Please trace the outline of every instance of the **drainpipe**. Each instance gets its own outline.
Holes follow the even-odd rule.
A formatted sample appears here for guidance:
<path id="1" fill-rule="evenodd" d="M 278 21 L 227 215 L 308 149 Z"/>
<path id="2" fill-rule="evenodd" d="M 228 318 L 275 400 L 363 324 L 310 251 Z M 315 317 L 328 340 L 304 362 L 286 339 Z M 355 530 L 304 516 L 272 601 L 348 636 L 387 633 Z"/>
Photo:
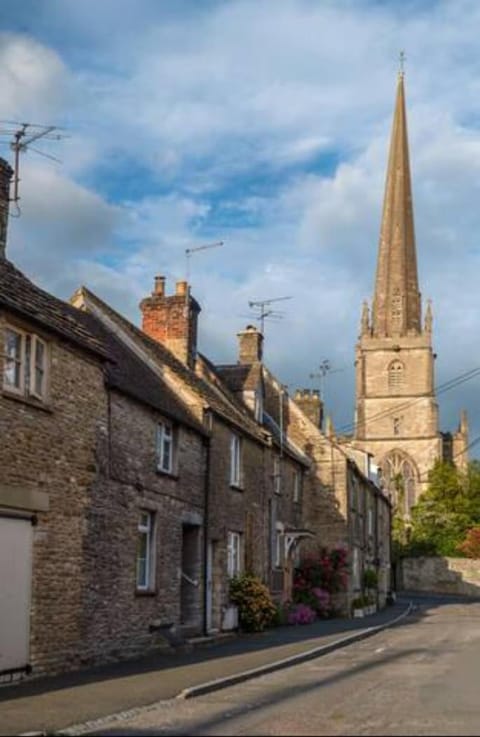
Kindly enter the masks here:
<path id="1" fill-rule="evenodd" d="M 209 517 L 210 466 L 211 446 L 211 438 L 207 437 L 204 442 L 206 451 L 204 483 L 204 579 L 203 624 L 204 634 L 208 636 L 208 624 L 207 620 L 208 604 L 208 555 L 210 518 Z M 213 570 L 211 574 L 213 578 Z"/>

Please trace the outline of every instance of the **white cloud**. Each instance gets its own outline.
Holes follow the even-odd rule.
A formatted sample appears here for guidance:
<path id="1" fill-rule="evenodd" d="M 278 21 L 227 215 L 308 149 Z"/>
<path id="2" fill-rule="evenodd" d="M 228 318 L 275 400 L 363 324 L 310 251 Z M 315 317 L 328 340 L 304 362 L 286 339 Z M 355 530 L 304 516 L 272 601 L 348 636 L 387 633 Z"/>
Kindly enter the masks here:
<path id="1" fill-rule="evenodd" d="M 67 70 L 60 57 L 54 50 L 48 48 L 29 37 L 4 33 L 0 33 L 0 88 L 2 92 L 1 115 L 2 119 L 13 119 L 27 122 L 40 123 L 51 122 L 58 110 L 65 102 Z M 34 121 L 29 117 L 33 111 L 35 115 Z"/>
<path id="2" fill-rule="evenodd" d="M 475 346 L 480 183 L 480 79 L 477 48 L 480 25 L 480 6 L 471 0 L 430 3 L 428 10 L 394 4 L 276 0 L 273 14 L 269 3 L 237 0 L 226 3 L 193 4 L 191 12 L 161 12 L 156 3 L 145 3 L 143 22 L 132 12 L 118 13 L 110 2 L 100 4 L 97 28 L 88 28 L 88 7 L 75 3 L 74 27 L 59 4 L 56 19 L 66 49 L 70 32 L 72 51 L 68 66 L 58 51 L 25 36 L 2 36 L 0 78 L 9 116 L 25 115 L 36 122 L 56 115 L 70 124 L 72 138 L 61 144 L 62 170 L 46 162 L 24 169 L 22 219 L 12 226 L 11 254 L 46 285 L 67 296 L 78 278 L 137 321 L 137 300 L 151 290 L 153 275 L 162 272 L 172 281 L 185 275 L 185 247 L 225 239 L 225 247 L 191 258 L 192 287 L 203 305 L 200 334 L 204 350 L 220 361 L 235 360 L 237 331 L 247 322 L 248 301 L 293 294 L 283 305 L 284 319 L 267 325 L 266 354 L 277 374 L 292 387 L 305 384 L 323 357 L 345 371 L 327 377 L 327 397 L 339 426 L 351 421 L 353 402 L 353 354 L 362 299 L 372 294 L 398 48 L 406 46 L 408 107 L 421 290 L 433 299 L 439 382 L 480 362 Z M 454 426 L 454 393 L 443 398 L 445 425 Z M 339 162 L 330 174 L 322 173 L 322 161 L 331 155 Z M 138 168 L 136 196 L 129 191 L 131 164 Z M 457 394 L 476 408 L 474 386 Z M 116 34 L 106 32 L 115 14 Z M 54 259 L 64 264 L 53 272 Z"/>

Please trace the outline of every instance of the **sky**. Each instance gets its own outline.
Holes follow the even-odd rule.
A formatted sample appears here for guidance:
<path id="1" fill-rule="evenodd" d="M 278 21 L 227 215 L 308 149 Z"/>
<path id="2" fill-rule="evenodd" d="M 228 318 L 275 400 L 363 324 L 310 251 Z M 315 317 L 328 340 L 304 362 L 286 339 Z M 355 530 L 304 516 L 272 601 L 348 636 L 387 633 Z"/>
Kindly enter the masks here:
<path id="1" fill-rule="evenodd" d="M 12 208 L 8 253 L 17 266 L 42 287 L 66 300 L 81 283 L 139 325 L 139 301 L 152 291 L 154 275 L 166 275 L 168 292 L 189 273 L 192 292 L 200 303 L 199 349 L 216 363 L 234 363 L 237 358 L 237 333 L 257 318 L 250 302 L 289 297 L 270 304 L 281 316 L 265 322 L 265 362 L 288 388 L 320 388 L 319 368 L 326 359 L 332 368 L 323 381 L 325 404 L 337 430 L 347 430 L 354 417 L 354 352 L 363 300 L 372 298 L 386 163 L 400 51 L 405 50 L 406 90 L 420 287 L 424 301 L 432 298 L 437 386 L 480 365 L 479 327 L 480 219 L 480 4 L 473 0 L 85 0 L 2 0 L 0 11 L 0 120 L 59 126 L 62 139 L 36 142 L 34 147 L 60 162 L 31 150 L 21 154 L 20 215 Z M 479 376 L 439 395 L 441 430 L 456 430 L 461 408 L 469 411 L 471 441 L 480 435 Z M 221 241 L 225 245 L 192 253 L 187 265 L 186 250 Z M 11 157 L 6 136 L 0 144 L 0 156 Z"/>

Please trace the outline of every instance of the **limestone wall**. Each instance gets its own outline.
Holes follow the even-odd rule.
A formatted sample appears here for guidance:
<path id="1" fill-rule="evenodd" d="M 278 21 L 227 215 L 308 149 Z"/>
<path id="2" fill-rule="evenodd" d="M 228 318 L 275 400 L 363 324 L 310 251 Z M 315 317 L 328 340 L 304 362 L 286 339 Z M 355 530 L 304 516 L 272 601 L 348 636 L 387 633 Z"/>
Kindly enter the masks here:
<path id="1" fill-rule="evenodd" d="M 470 596 L 480 596 L 480 560 L 459 558 L 435 557 L 403 558 L 400 571 L 400 586 L 405 590 L 465 595 Z"/>

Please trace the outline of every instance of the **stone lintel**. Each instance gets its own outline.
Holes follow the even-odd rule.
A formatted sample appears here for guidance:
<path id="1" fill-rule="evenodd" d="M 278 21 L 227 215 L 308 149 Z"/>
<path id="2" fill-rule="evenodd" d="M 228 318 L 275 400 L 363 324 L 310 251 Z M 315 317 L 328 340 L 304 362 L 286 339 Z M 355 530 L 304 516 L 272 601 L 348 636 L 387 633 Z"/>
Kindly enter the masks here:
<path id="1" fill-rule="evenodd" d="M 48 493 L 34 489 L 30 489 L 23 487 L 18 487 L 2 484 L 0 484 L 0 506 L 24 510 L 35 511 L 43 511 L 45 512 L 49 510 L 49 497 Z"/>

